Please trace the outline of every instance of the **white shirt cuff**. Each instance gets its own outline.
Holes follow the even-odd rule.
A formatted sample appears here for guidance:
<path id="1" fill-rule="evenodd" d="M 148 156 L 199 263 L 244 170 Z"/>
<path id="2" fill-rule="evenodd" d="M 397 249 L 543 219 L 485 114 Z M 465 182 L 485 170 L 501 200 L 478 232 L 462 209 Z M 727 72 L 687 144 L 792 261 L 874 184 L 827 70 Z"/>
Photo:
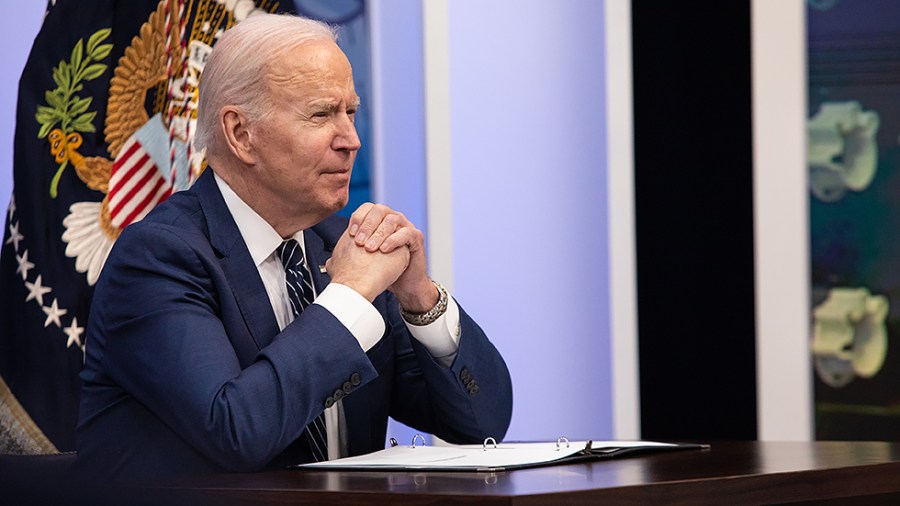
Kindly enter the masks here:
<path id="1" fill-rule="evenodd" d="M 334 315 L 355 337 L 364 351 L 371 349 L 382 337 L 385 331 L 385 324 L 382 316 L 369 301 L 350 287 L 337 283 L 329 283 L 313 302 L 322 306 Z"/>
<path id="2" fill-rule="evenodd" d="M 460 330 L 459 308 L 453 297 L 449 297 L 447 309 L 443 315 L 433 322 L 427 325 L 421 326 L 412 325 L 406 322 L 407 327 L 414 338 L 424 346 L 434 358 L 450 368 L 458 350 L 461 328 Z"/>

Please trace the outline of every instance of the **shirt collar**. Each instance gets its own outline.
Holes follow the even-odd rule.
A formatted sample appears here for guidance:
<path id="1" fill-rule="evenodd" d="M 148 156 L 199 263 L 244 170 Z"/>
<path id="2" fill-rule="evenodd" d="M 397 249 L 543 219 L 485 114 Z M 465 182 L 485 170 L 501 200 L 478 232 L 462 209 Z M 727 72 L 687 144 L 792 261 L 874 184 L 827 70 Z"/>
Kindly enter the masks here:
<path id="1" fill-rule="evenodd" d="M 219 175 L 214 173 L 215 180 L 226 204 L 234 220 L 256 266 L 259 267 L 276 249 L 284 241 L 271 225 L 266 221 L 234 192 L 231 188 Z M 293 235 L 305 252 L 305 247 L 302 229 Z"/>

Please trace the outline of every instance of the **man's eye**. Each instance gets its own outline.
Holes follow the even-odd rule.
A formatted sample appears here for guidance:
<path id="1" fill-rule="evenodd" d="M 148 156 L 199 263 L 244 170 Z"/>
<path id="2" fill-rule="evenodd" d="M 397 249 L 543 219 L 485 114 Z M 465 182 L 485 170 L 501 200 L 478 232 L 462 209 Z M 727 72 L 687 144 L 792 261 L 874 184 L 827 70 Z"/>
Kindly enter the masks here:
<path id="1" fill-rule="evenodd" d="M 313 115 L 314 118 L 323 118 L 328 117 L 328 112 L 324 111 L 318 111 L 320 112 L 315 112 Z"/>

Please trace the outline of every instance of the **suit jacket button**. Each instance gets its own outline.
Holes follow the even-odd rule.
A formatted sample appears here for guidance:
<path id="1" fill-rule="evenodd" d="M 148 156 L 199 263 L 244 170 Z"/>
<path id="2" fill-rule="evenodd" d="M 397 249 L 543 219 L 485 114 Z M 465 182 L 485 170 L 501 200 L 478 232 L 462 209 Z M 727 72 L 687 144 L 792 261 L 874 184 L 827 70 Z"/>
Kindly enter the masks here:
<path id="1" fill-rule="evenodd" d="M 345 394 L 349 394 L 352 390 L 352 385 L 350 381 L 346 381 L 342 386 L 342 390 Z"/>
<path id="2" fill-rule="evenodd" d="M 333 396 L 335 400 L 336 401 L 340 400 L 344 395 L 344 393 L 342 389 L 336 389 L 333 394 Z"/>
<path id="3" fill-rule="evenodd" d="M 474 379 L 470 379 L 468 382 L 467 380 L 466 387 L 469 389 L 476 385 L 476 381 Z"/>
<path id="4" fill-rule="evenodd" d="M 325 401 L 325 407 L 326 409 L 331 407 L 334 405 L 335 401 L 332 397 L 329 396 Z"/>
<path id="5" fill-rule="evenodd" d="M 480 392 L 480 388 L 477 384 L 472 386 L 468 389 L 468 390 L 470 394 L 474 396 Z"/>
<path id="6" fill-rule="evenodd" d="M 471 374 L 467 368 L 463 368 L 460 373 L 460 378 L 463 382 L 467 382 L 471 378 Z"/>
<path id="7" fill-rule="evenodd" d="M 351 376 L 350 378 L 350 382 L 352 386 L 357 386 L 361 383 L 361 379 L 359 373 L 354 372 Z"/>

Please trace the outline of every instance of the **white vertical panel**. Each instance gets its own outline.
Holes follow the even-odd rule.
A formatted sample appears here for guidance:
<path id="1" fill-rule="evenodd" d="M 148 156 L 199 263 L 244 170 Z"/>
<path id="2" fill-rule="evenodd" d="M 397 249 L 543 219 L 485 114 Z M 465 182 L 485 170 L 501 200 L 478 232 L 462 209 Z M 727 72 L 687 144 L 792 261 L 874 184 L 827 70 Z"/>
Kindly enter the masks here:
<path id="1" fill-rule="evenodd" d="M 758 434 L 759 440 L 810 440 L 813 433 L 812 375 L 809 348 L 810 283 L 809 266 L 809 213 L 806 156 L 806 54 L 805 3 L 801 0 L 752 0 L 752 15 L 755 263 L 756 271 L 756 324 Z"/>
<path id="2" fill-rule="evenodd" d="M 605 6 L 606 64 L 608 135 L 608 165 L 609 197 L 610 305 L 613 382 L 613 418 L 614 434 L 617 439 L 636 439 L 640 437 L 639 380 L 637 334 L 636 259 L 635 251 L 633 134 L 632 101 L 631 0 L 606 0 Z"/>
<path id="3" fill-rule="evenodd" d="M 426 130 L 426 155 L 428 230 L 427 244 L 431 276 L 441 281 L 450 291 L 454 292 L 452 196 L 450 78 L 448 0 L 422 0 L 423 18 Z"/>

